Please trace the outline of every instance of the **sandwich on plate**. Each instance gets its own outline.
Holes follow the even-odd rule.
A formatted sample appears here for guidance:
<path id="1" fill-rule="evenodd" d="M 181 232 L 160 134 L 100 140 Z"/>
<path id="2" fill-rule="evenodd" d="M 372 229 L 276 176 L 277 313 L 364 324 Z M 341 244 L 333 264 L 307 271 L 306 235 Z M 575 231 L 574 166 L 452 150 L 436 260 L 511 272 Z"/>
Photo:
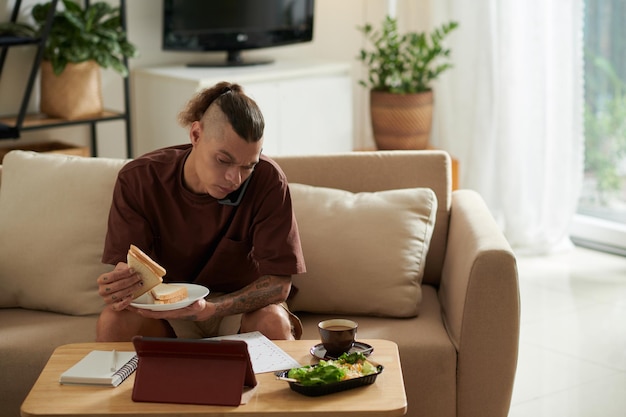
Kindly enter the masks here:
<path id="1" fill-rule="evenodd" d="M 183 300 L 188 297 L 188 292 L 186 287 L 179 285 L 162 283 L 151 289 L 150 292 L 154 300 L 154 304 L 172 304 Z"/>

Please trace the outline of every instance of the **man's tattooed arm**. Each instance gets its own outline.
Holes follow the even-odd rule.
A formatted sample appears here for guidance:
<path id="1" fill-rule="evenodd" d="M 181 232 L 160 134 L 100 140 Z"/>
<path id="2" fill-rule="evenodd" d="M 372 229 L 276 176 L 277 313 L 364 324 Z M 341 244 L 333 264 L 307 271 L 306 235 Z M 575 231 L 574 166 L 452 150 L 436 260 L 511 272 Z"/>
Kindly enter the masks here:
<path id="1" fill-rule="evenodd" d="M 223 316 L 237 314 L 257 310 L 268 305 L 285 301 L 289 293 L 291 286 L 291 276 L 280 276 L 266 275 L 240 290 L 208 300 L 208 302 L 215 305 L 214 316 Z"/>

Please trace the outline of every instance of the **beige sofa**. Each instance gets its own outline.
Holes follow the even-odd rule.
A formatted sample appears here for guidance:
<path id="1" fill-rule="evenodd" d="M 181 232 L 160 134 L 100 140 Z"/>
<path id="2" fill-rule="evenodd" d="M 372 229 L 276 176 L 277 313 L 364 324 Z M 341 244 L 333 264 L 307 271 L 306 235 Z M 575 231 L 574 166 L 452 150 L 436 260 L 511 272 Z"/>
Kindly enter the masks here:
<path id="1" fill-rule="evenodd" d="M 359 323 L 357 338 L 380 338 L 395 341 L 399 347 L 408 402 L 407 416 L 505 417 L 508 413 L 517 360 L 519 325 L 519 298 L 516 263 L 513 253 L 478 194 L 469 190 L 451 191 L 450 158 L 440 151 L 355 152 L 341 155 L 276 158 L 288 176 L 293 185 L 292 195 L 301 230 L 308 272 L 294 281 L 300 290 L 290 303 L 304 321 L 304 338 L 317 339 L 316 322 L 325 317 L 351 317 Z M 96 314 L 101 305 L 95 291 L 95 277 L 107 267 L 98 264 L 115 173 L 126 161 L 95 158 L 52 156 L 17 151 L 5 157 L 0 192 L 0 366 L 0 409 L 5 416 L 19 416 L 19 407 L 54 348 L 65 343 L 93 341 Z"/>

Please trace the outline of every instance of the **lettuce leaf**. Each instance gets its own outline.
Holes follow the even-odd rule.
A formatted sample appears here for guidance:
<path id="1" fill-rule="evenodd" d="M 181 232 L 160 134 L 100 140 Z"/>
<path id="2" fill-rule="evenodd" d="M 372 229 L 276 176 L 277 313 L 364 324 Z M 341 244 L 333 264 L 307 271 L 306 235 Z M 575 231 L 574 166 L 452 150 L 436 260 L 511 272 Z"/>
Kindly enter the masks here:
<path id="1" fill-rule="evenodd" d="M 345 375 L 345 372 L 341 369 L 331 364 L 321 363 L 325 361 L 320 361 L 320 364 L 316 366 L 303 366 L 305 367 L 291 369 L 288 373 L 288 377 L 296 379 L 301 384 L 306 386 L 327 384 L 329 383 L 341 381 Z"/>

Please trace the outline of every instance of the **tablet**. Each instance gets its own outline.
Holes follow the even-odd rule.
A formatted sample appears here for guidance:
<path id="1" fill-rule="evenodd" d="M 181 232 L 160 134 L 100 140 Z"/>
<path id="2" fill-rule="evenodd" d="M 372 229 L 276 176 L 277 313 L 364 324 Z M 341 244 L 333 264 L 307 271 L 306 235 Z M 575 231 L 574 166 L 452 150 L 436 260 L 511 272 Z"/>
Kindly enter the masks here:
<path id="1" fill-rule="evenodd" d="M 191 404 L 238 406 L 241 402 L 241 398 L 244 386 L 254 387 L 257 383 L 252 367 L 246 342 L 238 340 L 217 340 L 158 338 L 136 336 L 132 339 L 138 358 L 138 362 L 132 396 L 132 401 Z"/>

